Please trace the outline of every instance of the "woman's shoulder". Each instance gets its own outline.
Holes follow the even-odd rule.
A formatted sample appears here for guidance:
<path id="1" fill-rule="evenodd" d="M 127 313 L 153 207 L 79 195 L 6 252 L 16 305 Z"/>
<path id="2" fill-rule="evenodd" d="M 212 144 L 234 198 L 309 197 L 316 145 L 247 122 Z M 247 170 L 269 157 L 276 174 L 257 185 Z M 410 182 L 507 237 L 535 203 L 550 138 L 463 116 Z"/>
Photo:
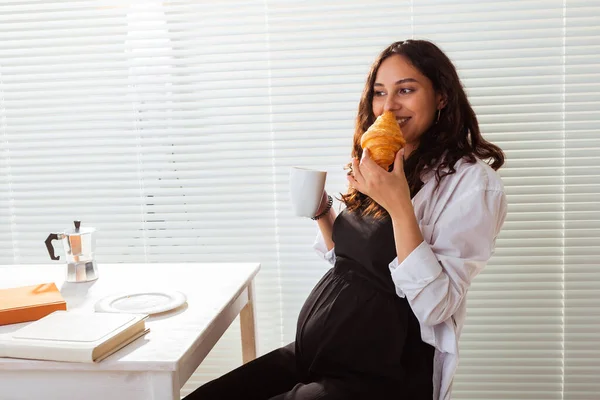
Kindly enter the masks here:
<path id="1" fill-rule="evenodd" d="M 447 176 L 449 185 L 450 184 L 466 186 L 473 190 L 487 190 L 504 192 L 504 187 L 499 173 L 484 161 L 480 159 L 476 158 L 475 162 L 471 162 L 467 157 L 457 160 L 454 167 L 456 171 L 454 174 Z"/>

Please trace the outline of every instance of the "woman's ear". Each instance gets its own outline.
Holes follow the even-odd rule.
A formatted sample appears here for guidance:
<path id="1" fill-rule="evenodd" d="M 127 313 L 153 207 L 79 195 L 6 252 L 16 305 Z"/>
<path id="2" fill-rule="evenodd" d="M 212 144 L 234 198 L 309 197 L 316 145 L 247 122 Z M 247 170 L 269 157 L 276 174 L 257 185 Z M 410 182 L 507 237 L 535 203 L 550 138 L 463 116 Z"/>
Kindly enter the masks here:
<path id="1" fill-rule="evenodd" d="M 447 103 L 447 96 L 444 95 L 440 93 L 436 95 L 436 97 L 437 109 L 440 110 L 444 109 L 446 107 Z"/>

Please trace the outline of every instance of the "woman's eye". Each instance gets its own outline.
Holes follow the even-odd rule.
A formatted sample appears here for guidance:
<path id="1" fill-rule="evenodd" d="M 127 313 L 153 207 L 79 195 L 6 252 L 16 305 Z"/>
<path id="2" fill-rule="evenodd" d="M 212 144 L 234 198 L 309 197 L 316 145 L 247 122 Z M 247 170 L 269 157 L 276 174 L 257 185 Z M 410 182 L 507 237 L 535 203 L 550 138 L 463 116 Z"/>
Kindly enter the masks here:
<path id="1" fill-rule="evenodd" d="M 407 88 L 403 88 L 398 91 L 399 94 L 408 94 L 413 92 L 413 89 Z"/>
<path id="2" fill-rule="evenodd" d="M 374 91 L 374 96 L 376 97 L 380 97 L 385 95 L 385 92 L 381 91 Z"/>

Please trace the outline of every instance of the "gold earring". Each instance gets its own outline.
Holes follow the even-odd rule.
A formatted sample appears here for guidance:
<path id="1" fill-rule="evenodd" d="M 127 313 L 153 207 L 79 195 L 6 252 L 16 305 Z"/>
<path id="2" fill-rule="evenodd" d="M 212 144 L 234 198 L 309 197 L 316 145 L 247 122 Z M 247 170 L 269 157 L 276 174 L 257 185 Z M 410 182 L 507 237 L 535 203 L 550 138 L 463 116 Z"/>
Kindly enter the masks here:
<path id="1" fill-rule="evenodd" d="M 436 121 L 436 124 L 439 123 L 441 113 L 441 109 L 438 109 Z"/>

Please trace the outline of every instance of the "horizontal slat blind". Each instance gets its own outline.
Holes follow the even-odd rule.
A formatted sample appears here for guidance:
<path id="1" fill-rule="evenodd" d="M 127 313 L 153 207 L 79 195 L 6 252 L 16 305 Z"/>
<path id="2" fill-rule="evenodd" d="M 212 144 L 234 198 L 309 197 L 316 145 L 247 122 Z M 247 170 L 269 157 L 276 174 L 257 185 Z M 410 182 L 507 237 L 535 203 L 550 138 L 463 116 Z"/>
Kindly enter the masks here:
<path id="1" fill-rule="evenodd" d="M 569 0 L 566 13 L 565 62 L 565 86 L 566 90 L 565 115 L 565 136 L 567 151 L 565 158 L 565 170 L 564 210 L 569 217 L 565 221 L 565 399 L 580 400 L 600 397 L 600 296 L 600 201 L 600 114 L 600 75 L 598 71 L 600 44 L 600 3 L 594 2 Z"/>
<path id="2" fill-rule="evenodd" d="M 31 9 L 32 3 L 0 5 L 0 69 L 2 81 L 2 184 L 0 204 L 6 205 L 11 224 L 1 223 L 2 263 L 50 262 L 43 243 L 48 233 L 68 227 L 73 219 L 81 219 L 84 225 L 99 228 L 97 255 L 100 271 L 104 262 L 260 261 L 263 266 L 256 287 L 259 315 L 260 343 L 266 350 L 281 343 L 280 293 L 272 167 L 273 142 L 270 133 L 267 38 L 263 2 L 243 2 L 211 5 L 182 2 L 169 4 L 156 1 L 93 1 L 89 2 L 47 2 Z M 184 389 L 184 394 L 201 382 L 241 364 L 239 329 L 237 321 Z M 207 24 L 222 28 L 207 31 Z"/>
<path id="3" fill-rule="evenodd" d="M 281 276 L 285 289 L 282 294 L 284 335 L 285 341 L 293 341 L 296 328 L 296 318 L 304 299 L 329 266 L 310 250 L 316 233 L 314 222 L 294 216 L 289 205 L 288 175 L 291 165 L 328 170 L 327 191 L 337 197 L 346 190 L 345 173 L 342 168 L 349 160 L 357 105 L 370 64 L 380 50 L 394 40 L 393 35 L 410 36 L 410 15 L 405 14 L 410 2 L 390 2 L 380 1 L 372 7 L 365 7 L 355 2 L 328 2 L 310 1 L 300 3 L 292 2 L 269 2 L 269 25 L 272 78 L 271 91 L 273 127 L 275 138 L 275 164 L 277 203 L 281 205 L 278 210 L 279 220 Z M 357 12 L 362 17 L 357 20 Z"/>
<path id="4" fill-rule="evenodd" d="M 433 39 L 448 53 L 458 68 L 478 117 L 481 129 L 487 139 L 497 144 L 507 153 L 507 163 L 501 171 L 509 203 L 509 213 L 494 256 L 486 269 L 475 281 L 468 297 L 468 316 L 461 343 L 461 360 L 454 386 L 453 399 L 562 399 L 563 369 L 563 339 L 564 219 L 563 200 L 565 147 L 563 117 L 564 106 L 563 1 L 540 1 L 493 1 L 481 3 L 467 1 L 415 2 L 414 18 L 415 35 Z"/>

